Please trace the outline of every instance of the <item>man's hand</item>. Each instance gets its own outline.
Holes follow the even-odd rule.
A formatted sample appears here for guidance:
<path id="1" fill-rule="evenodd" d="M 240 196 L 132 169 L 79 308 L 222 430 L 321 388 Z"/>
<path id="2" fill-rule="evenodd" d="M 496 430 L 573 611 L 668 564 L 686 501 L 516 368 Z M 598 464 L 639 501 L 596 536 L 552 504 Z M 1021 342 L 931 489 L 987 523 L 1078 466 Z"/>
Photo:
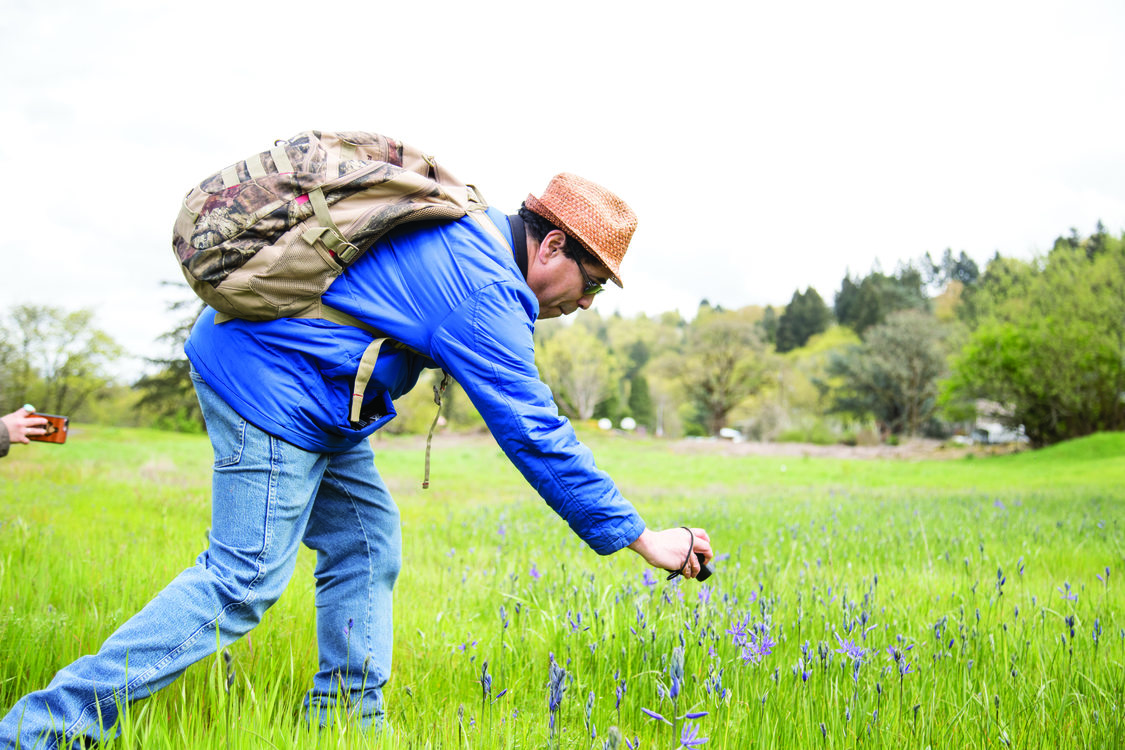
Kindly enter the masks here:
<path id="1" fill-rule="evenodd" d="M 44 417 L 29 416 L 29 413 L 24 407 L 0 418 L 9 435 L 10 441 L 14 443 L 30 443 L 28 435 L 42 435 L 46 433 L 45 426 L 48 422 Z"/>
<path id="2" fill-rule="evenodd" d="M 708 563 L 713 557 L 713 553 L 707 532 L 700 528 L 690 527 L 691 535 L 683 527 L 659 531 L 645 530 L 629 547 L 653 566 L 670 571 L 679 571 L 685 578 L 696 578 L 702 566 L 694 553 L 702 553 Z M 689 545 L 694 536 L 694 544 L 689 551 Z"/>

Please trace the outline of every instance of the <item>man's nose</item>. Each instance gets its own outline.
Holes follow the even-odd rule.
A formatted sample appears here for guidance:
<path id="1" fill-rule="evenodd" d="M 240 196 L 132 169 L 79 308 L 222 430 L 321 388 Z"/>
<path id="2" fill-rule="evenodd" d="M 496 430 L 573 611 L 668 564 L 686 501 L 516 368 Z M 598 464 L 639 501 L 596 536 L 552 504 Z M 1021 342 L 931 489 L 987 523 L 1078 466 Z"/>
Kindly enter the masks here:
<path id="1" fill-rule="evenodd" d="M 589 309 L 592 305 L 594 300 L 594 295 L 590 294 L 591 295 L 585 295 L 578 300 L 577 304 L 581 309 L 585 310 Z"/>

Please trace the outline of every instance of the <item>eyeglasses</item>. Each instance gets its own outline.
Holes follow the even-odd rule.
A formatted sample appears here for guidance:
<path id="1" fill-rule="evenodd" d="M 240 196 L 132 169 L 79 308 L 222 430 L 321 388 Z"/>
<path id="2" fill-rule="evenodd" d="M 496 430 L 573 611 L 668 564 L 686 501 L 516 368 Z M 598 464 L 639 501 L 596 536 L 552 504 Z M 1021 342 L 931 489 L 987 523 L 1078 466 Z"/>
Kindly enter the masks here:
<path id="1" fill-rule="evenodd" d="M 590 278 L 581 261 L 574 259 L 584 280 L 583 297 L 596 295 L 605 290 L 604 285 L 596 282 Z"/>

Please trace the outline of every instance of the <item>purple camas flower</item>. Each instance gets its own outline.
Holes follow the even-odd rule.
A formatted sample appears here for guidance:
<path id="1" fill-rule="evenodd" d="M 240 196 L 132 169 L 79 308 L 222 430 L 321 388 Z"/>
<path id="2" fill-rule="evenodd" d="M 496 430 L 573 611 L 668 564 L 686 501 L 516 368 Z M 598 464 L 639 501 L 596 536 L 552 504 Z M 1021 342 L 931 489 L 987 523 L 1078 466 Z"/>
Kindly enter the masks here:
<path id="1" fill-rule="evenodd" d="M 530 577 L 535 580 L 539 580 L 541 578 L 541 574 L 538 570 L 534 562 L 531 566 L 529 573 Z"/>
<path id="2" fill-rule="evenodd" d="M 698 729 L 692 722 L 686 722 L 682 730 L 680 741 L 681 748 L 695 748 L 709 741 L 709 738 L 705 737 L 702 738 L 698 737 Z"/>
<path id="3" fill-rule="evenodd" d="M 704 584 L 700 588 L 698 595 L 698 599 L 699 603 L 704 605 L 709 604 L 712 592 L 710 587 Z"/>
<path id="4" fill-rule="evenodd" d="M 489 673 L 488 668 L 488 662 L 484 661 L 480 683 L 482 688 L 482 700 L 487 700 L 491 694 L 492 686 L 492 677 Z"/>
<path id="5" fill-rule="evenodd" d="M 558 665 L 552 654 L 550 654 L 548 707 L 550 712 L 549 727 L 553 734 L 555 727 L 555 717 L 566 689 L 566 671 Z"/>
<path id="6" fill-rule="evenodd" d="M 746 640 L 746 635 L 745 624 L 736 620 L 732 623 L 731 627 L 726 630 L 726 633 L 730 634 L 734 645 L 741 646 L 745 644 Z"/>
<path id="7" fill-rule="evenodd" d="M 769 636 L 768 627 L 764 624 L 759 624 L 752 629 L 748 635 L 744 635 L 741 657 L 744 663 L 750 663 L 759 664 L 764 657 L 772 654 L 772 649 L 777 643 Z"/>
<path id="8" fill-rule="evenodd" d="M 643 585 L 650 588 L 655 586 L 657 582 L 651 570 L 646 568 L 643 573 L 642 581 Z"/>
<path id="9" fill-rule="evenodd" d="M 667 724 L 672 725 L 672 722 L 660 714 L 656 712 L 646 708 L 642 707 L 641 711 L 650 718 L 667 723 Z"/>
<path id="10" fill-rule="evenodd" d="M 855 664 L 861 664 L 867 652 L 850 639 L 846 640 L 841 638 L 837 632 L 835 636 L 841 647 L 835 652 L 845 655 L 852 659 Z"/>
<path id="11" fill-rule="evenodd" d="M 708 680 L 706 681 L 705 686 L 708 693 L 716 695 L 718 700 L 723 700 L 730 691 L 722 686 L 723 669 L 721 667 L 717 672 L 713 671 Z"/>
<path id="12" fill-rule="evenodd" d="M 684 653 L 682 647 L 674 647 L 671 662 L 669 666 L 669 673 L 670 683 L 669 696 L 674 702 L 680 694 L 684 675 Z"/>

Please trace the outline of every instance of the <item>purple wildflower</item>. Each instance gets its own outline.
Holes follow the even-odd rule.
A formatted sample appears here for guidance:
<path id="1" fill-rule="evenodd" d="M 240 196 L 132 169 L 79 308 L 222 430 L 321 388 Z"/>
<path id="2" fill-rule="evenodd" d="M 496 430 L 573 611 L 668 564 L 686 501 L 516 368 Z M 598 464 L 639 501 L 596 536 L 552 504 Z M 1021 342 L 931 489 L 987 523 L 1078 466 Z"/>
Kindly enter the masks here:
<path id="1" fill-rule="evenodd" d="M 530 577 L 535 580 L 539 580 L 541 578 L 541 574 L 538 570 L 534 562 L 531 566 L 529 573 Z"/>
<path id="2" fill-rule="evenodd" d="M 741 657 L 744 663 L 750 663 L 759 664 L 764 656 L 772 655 L 772 648 L 777 644 L 770 636 L 766 624 L 759 624 L 749 633 L 749 642 L 743 645 Z"/>
<path id="3" fill-rule="evenodd" d="M 646 708 L 642 707 L 641 711 L 650 718 L 667 723 L 667 724 L 672 725 L 672 722 L 660 714 L 656 712 Z"/>
<path id="4" fill-rule="evenodd" d="M 670 682 L 669 697 L 674 701 L 677 699 L 681 691 L 682 684 L 684 677 L 684 655 L 683 648 L 679 647 L 674 647 L 671 662 L 669 666 L 669 674 Z"/>
<path id="5" fill-rule="evenodd" d="M 740 646 L 745 645 L 747 636 L 746 629 L 749 619 L 747 616 L 746 620 L 741 622 L 737 620 L 733 621 L 731 627 L 725 631 L 732 636 L 733 645 Z"/>
<path id="6" fill-rule="evenodd" d="M 480 683 L 482 688 L 482 701 L 488 699 L 491 694 L 492 688 L 492 677 L 489 673 L 488 668 L 488 662 L 484 661 Z"/>
<path id="7" fill-rule="evenodd" d="M 861 664 L 867 652 L 850 639 L 846 640 L 841 638 L 838 633 L 834 633 L 841 647 L 836 652 L 847 656 L 853 660 L 856 664 Z"/>
<path id="8" fill-rule="evenodd" d="M 681 748 L 695 748 L 709 741 L 709 738 L 705 737 L 702 738 L 698 737 L 698 729 L 692 722 L 686 722 L 682 730 L 680 741 Z"/>
<path id="9" fill-rule="evenodd" d="M 550 654 L 548 707 L 550 712 L 549 727 L 553 736 L 555 729 L 555 721 L 556 715 L 567 687 L 565 681 L 567 674 L 565 670 L 557 664 L 552 654 Z"/>
<path id="10" fill-rule="evenodd" d="M 644 571 L 642 581 L 643 585 L 650 588 L 655 586 L 657 582 L 651 570 L 646 568 Z"/>

